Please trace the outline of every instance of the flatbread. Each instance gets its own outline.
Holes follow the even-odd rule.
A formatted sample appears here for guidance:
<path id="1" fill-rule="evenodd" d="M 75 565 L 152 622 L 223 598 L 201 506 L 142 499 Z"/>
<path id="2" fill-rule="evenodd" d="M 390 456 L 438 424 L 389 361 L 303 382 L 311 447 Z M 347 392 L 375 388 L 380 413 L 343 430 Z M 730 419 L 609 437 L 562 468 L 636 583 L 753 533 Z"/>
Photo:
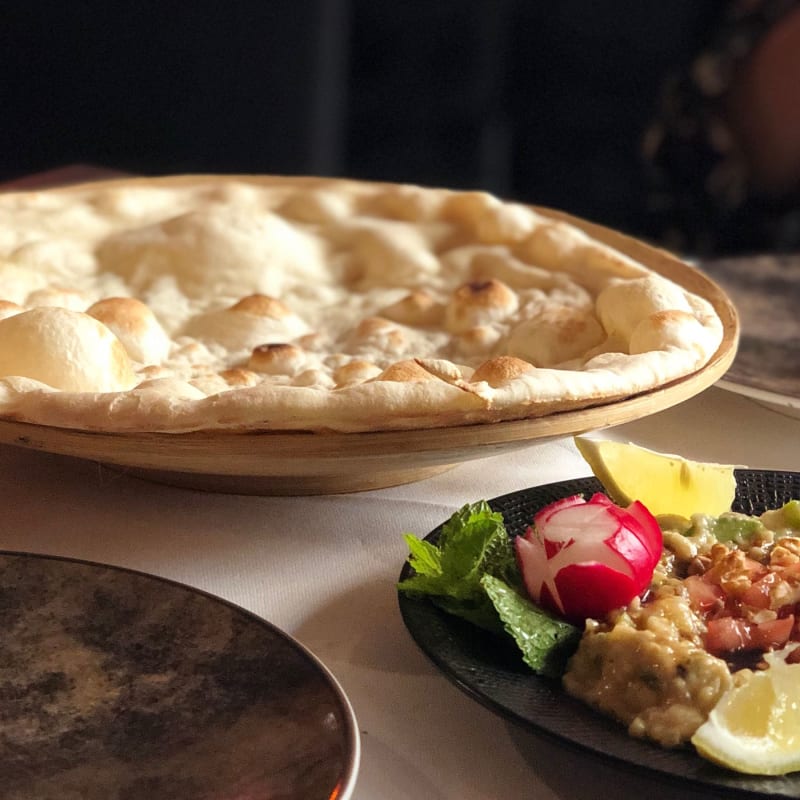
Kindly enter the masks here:
<path id="1" fill-rule="evenodd" d="M 659 387 L 707 365 L 722 341 L 723 325 L 711 304 L 556 215 L 484 193 L 321 178 L 220 176 L 179 176 L 102 182 L 61 189 L 0 195 L 0 417 L 82 430 L 177 432 L 221 429 L 346 432 L 439 427 L 535 417 L 609 402 Z"/>

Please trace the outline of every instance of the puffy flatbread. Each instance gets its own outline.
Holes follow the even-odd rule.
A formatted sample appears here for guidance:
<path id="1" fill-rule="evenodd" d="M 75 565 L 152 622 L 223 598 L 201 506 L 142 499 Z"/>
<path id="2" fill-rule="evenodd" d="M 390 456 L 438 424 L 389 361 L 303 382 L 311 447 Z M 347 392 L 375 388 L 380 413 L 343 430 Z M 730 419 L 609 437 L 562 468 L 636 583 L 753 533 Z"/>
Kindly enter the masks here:
<path id="1" fill-rule="evenodd" d="M 723 325 L 711 304 L 556 215 L 483 193 L 320 178 L 220 176 L 184 176 L 101 182 L 62 189 L 0 195 L 0 417 L 82 430 L 177 432 L 214 429 L 352 431 L 429 428 L 535 417 L 603 403 L 645 392 L 692 373 L 708 363 L 722 341 Z"/>

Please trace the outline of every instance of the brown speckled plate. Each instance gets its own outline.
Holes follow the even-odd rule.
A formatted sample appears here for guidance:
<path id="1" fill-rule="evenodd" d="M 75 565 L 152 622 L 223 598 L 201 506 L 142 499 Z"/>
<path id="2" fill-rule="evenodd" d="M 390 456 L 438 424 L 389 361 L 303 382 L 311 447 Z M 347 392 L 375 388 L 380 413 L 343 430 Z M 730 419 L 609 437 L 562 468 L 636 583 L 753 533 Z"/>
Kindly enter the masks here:
<path id="1" fill-rule="evenodd" d="M 17 800 L 125 800 L 190 798 L 194 800 L 322 800 L 350 798 L 358 767 L 359 741 L 354 715 L 344 692 L 320 661 L 285 633 L 247 611 L 189 587 L 133 571 L 72 560 L 18 553 L 0 553 L 0 795 Z"/>
<path id="2" fill-rule="evenodd" d="M 700 758 L 692 749 L 668 750 L 628 736 L 624 727 L 604 717 L 565 693 L 557 682 L 541 678 L 529 670 L 512 641 L 494 636 L 440 610 L 429 602 L 400 594 L 399 603 L 405 625 L 420 648 L 446 676 L 470 696 L 501 715 L 591 756 L 607 759 L 624 768 L 647 771 L 652 776 L 701 790 L 709 796 L 731 798 L 757 798 L 800 797 L 800 772 L 787 777 L 763 778 L 742 775 L 719 768 Z M 502 513 L 511 536 L 519 534 L 529 525 L 534 512 L 549 503 L 572 494 L 596 492 L 602 488 L 594 478 L 588 478 L 556 483 L 519 491 L 489 501 L 491 506 Z M 756 513 L 800 496 L 800 473 L 747 470 L 737 470 L 737 497 L 735 508 L 746 513 Z M 401 573 L 401 581 L 412 573 L 407 563 Z M 442 529 L 438 528 L 427 537 L 434 542 Z"/>

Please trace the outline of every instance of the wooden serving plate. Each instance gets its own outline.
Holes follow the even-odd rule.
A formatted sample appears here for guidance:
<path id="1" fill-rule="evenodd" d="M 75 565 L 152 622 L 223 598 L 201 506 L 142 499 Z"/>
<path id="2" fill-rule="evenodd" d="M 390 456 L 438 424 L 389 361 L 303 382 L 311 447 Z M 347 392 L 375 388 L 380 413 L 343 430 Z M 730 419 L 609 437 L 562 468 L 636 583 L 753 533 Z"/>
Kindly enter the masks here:
<path id="1" fill-rule="evenodd" d="M 356 433 L 331 433 L 248 431 L 204 431 L 178 434 L 158 433 L 106 433 L 66 429 L 0 420 L 0 443 L 96 461 L 128 474 L 176 486 L 219 492 L 270 495 L 307 495 L 362 491 L 417 481 L 445 471 L 458 463 L 518 449 L 537 441 L 570 436 L 639 419 L 675 405 L 702 392 L 724 375 L 735 358 L 739 336 L 739 319 L 732 301 L 712 279 L 670 254 L 622 234 L 557 211 L 536 207 L 537 212 L 569 222 L 710 302 L 722 321 L 724 333 L 720 347 L 706 366 L 691 375 L 633 397 L 588 408 L 515 421 L 418 430 Z"/>

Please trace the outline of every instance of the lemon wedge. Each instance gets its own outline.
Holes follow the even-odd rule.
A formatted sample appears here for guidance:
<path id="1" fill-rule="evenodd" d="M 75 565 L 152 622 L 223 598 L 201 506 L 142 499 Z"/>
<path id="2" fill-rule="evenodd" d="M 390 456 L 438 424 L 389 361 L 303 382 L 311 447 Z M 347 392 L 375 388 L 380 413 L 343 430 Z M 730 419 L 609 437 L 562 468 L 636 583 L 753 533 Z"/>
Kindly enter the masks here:
<path id="1" fill-rule="evenodd" d="M 689 517 L 697 512 L 716 516 L 731 509 L 736 487 L 734 466 L 692 461 L 676 455 L 659 453 L 630 443 L 575 437 L 574 441 L 579 451 L 614 502 L 624 506 L 638 499 L 655 515 L 671 514 Z"/>
<path id="2" fill-rule="evenodd" d="M 800 663 L 787 664 L 784 657 L 797 646 L 792 645 L 783 650 L 765 655 L 769 666 L 766 670 L 744 674 L 743 682 L 726 691 L 712 710 L 706 722 L 698 728 L 691 740 L 699 754 L 710 761 L 742 773 L 757 775 L 781 775 L 800 770 Z"/>

